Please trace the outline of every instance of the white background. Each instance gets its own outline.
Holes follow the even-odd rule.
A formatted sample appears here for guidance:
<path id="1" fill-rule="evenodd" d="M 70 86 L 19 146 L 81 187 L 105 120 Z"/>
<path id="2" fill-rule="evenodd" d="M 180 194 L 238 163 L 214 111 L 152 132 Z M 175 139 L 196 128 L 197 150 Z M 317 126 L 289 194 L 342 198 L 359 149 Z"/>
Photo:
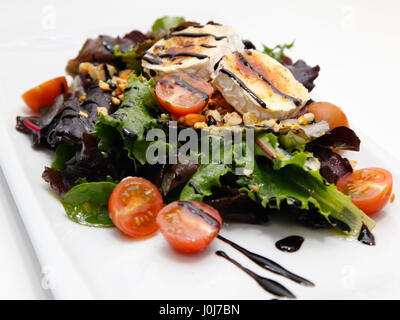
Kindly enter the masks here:
<path id="1" fill-rule="evenodd" d="M 8 1 L 0 2 L 0 55 L 3 65 L 29 48 L 31 42 L 42 49 L 32 52 L 32 61 L 28 69 L 20 69 L 14 58 L 15 69 L 21 76 L 21 83 L 10 83 L 0 69 L 0 94 L 6 95 L 9 90 L 22 92 L 42 81 L 62 74 L 67 59 L 75 56 L 80 46 L 68 48 L 65 53 L 65 61 L 48 61 L 54 68 L 35 63 L 35 56 L 44 51 L 48 53 L 57 49 L 49 39 L 58 40 L 77 36 L 82 44 L 86 35 L 94 37 L 98 33 L 118 34 L 135 28 L 146 30 L 157 17 L 164 15 L 182 15 L 191 20 L 206 22 L 204 18 L 232 25 L 243 37 L 252 40 L 259 48 L 262 41 L 269 45 L 296 40 L 295 47 L 290 54 L 294 59 L 301 58 L 311 65 L 319 64 L 322 68 L 313 94 L 338 105 L 346 112 L 350 121 L 363 131 L 369 138 L 400 160 L 400 150 L 398 140 L 400 101 L 397 95 L 399 91 L 400 58 L 400 3 L 396 1 L 251 1 L 106 1 Z M 40 267 L 14 203 L 7 188 L 4 177 L 0 174 L 0 272 L 0 298 L 50 298 L 50 293 L 41 288 L 42 275 Z M 395 161 L 392 166 L 399 170 L 399 162 Z M 2 109 L 8 106 L 1 104 Z"/>

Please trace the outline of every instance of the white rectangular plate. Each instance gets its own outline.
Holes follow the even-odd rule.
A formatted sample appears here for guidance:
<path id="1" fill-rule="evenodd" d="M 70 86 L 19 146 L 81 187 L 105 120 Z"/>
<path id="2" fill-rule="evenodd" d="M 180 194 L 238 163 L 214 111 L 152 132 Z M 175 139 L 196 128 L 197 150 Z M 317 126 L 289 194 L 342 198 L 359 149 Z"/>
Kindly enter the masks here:
<path id="1" fill-rule="evenodd" d="M 326 230 L 314 230 L 276 219 L 263 226 L 255 226 L 239 224 L 225 224 L 220 233 L 251 250 L 271 258 L 291 270 L 315 282 L 316 288 L 305 288 L 260 268 L 218 239 L 204 252 L 194 255 L 182 255 L 172 250 L 160 234 L 144 241 L 134 241 L 123 236 L 115 229 L 98 229 L 85 227 L 71 222 L 66 216 L 59 200 L 40 177 L 44 167 L 52 162 L 52 155 L 48 152 L 32 150 L 28 137 L 14 130 L 16 115 L 28 113 L 20 98 L 22 92 L 42 81 L 62 74 L 67 60 L 75 56 L 86 36 L 94 36 L 99 32 L 115 35 L 115 30 L 108 31 L 103 29 L 97 32 L 81 30 L 68 33 L 52 33 L 37 37 L 8 39 L 8 43 L 1 46 L 2 70 L 3 77 L 0 91 L 2 116 L 0 120 L 0 143 L 1 165 L 46 276 L 43 285 L 49 285 L 56 298 L 206 299 L 267 299 L 273 297 L 260 288 L 258 284 L 237 268 L 213 253 L 220 248 L 251 269 L 265 276 L 277 280 L 286 286 L 300 299 L 400 298 L 400 261 L 398 250 L 400 239 L 399 202 L 388 205 L 386 209 L 376 216 L 377 226 L 374 231 L 377 243 L 376 247 L 369 247 Z M 393 172 L 395 180 L 394 190 L 398 191 L 398 176 L 395 166 L 396 160 L 361 134 L 362 148 L 361 153 L 350 153 L 348 157 L 359 161 L 359 167 L 376 166 L 387 168 Z M 292 234 L 304 235 L 305 241 L 299 252 L 289 254 L 277 250 L 274 245 L 275 241 Z M 133 19 L 131 26 L 146 30 L 153 20 L 148 17 L 136 23 Z M 258 31 L 250 38 L 264 40 L 267 36 Z M 206 13 L 194 17 L 186 16 L 193 19 L 209 20 Z M 241 25 L 233 20 L 226 21 L 240 31 Z M 302 57 L 307 58 L 307 51 L 303 50 Z M 168 12 L 158 12 L 154 17 L 162 15 Z M 130 31 L 129 27 L 118 31 Z M 30 29 L 28 21 L 24 28 Z"/>

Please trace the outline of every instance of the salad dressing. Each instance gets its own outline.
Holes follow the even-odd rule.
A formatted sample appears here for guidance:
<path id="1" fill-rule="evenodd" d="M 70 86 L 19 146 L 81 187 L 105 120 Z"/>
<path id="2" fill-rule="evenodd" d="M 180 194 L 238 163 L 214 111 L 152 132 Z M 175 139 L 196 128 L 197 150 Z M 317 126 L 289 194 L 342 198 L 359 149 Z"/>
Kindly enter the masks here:
<path id="1" fill-rule="evenodd" d="M 295 252 L 300 249 L 300 248 L 304 241 L 304 238 L 300 236 L 294 235 L 293 236 L 289 236 L 282 239 L 276 242 L 275 245 L 279 250 L 289 252 Z"/>
<path id="2" fill-rule="evenodd" d="M 235 243 L 227 239 L 220 235 L 218 235 L 217 238 L 223 241 L 231 246 L 243 254 L 248 258 L 263 268 L 272 272 L 280 275 L 296 282 L 302 285 L 309 287 L 315 286 L 315 284 L 310 281 L 287 270 L 283 267 L 277 263 L 267 258 L 252 252 L 251 252 Z"/>
<path id="3" fill-rule="evenodd" d="M 279 297 L 296 298 L 289 290 L 279 283 L 271 279 L 265 278 L 246 268 L 239 263 L 235 260 L 230 257 L 223 251 L 216 251 L 216 255 L 224 258 L 242 270 L 255 280 L 264 290 L 275 295 Z"/>

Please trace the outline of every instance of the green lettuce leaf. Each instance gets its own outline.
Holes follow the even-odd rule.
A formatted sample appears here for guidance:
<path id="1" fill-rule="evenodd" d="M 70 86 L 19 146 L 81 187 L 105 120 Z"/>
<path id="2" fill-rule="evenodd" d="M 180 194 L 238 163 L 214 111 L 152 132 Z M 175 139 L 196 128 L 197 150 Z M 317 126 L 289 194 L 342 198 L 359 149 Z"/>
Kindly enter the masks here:
<path id="1" fill-rule="evenodd" d="M 123 147 L 127 150 L 130 157 L 137 160 L 142 164 L 146 163 L 146 151 L 152 142 L 146 141 L 145 132 L 149 129 L 160 127 L 153 115 L 154 110 L 159 107 L 154 94 L 154 89 L 155 83 L 153 79 L 148 80 L 141 76 L 132 75 L 127 88 L 125 91 L 125 97 L 123 102 L 119 109 L 113 114 L 109 116 L 100 115 L 95 127 L 94 135 L 100 138 L 99 147 L 102 151 L 115 152 L 115 146 L 118 145 L 118 140 L 122 140 Z"/>
<path id="2" fill-rule="evenodd" d="M 64 167 L 65 162 L 66 162 L 71 159 L 74 155 L 79 149 L 80 148 L 80 144 L 70 143 L 61 143 L 56 148 L 54 161 L 52 162 L 51 167 L 59 171 L 63 169 Z"/>
<path id="3" fill-rule="evenodd" d="M 198 170 L 186 184 L 181 192 L 180 197 L 180 201 L 187 201 L 191 200 L 202 201 L 204 197 L 212 195 L 212 187 L 221 186 L 220 179 L 222 176 L 232 171 L 231 167 L 223 164 L 210 163 L 202 165 Z"/>
<path id="4" fill-rule="evenodd" d="M 160 18 L 155 21 L 152 27 L 152 32 L 154 33 L 158 33 L 163 31 L 167 31 L 171 28 L 173 28 L 186 20 L 182 17 L 170 16 L 165 16 Z"/>
<path id="5" fill-rule="evenodd" d="M 74 187 L 63 196 L 61 200 L 67 215 L 72 221 L 83 225 L 95 227 L 112 227 L 114 226 L 109 216 L 108 209 L 108 201 L 110 196 L 116 185 L 115 183 L 109 182 L 95 182 L 91 183 L 83 183 Z"/>
<path id="6" fill-rule="evenodd" d="M 269 48 L 268 46 L 264 45 L 263 44 L 264 50 L 264 52 L 281 63 L 283 62 L 282 57 L 285 56 L 284 50 L 285 51 L 286 49 L 290 49 L 293 47 L 294 43 L 294 40 L 292 43 L 288 44 L 276 45 L 275 47 Z"/>

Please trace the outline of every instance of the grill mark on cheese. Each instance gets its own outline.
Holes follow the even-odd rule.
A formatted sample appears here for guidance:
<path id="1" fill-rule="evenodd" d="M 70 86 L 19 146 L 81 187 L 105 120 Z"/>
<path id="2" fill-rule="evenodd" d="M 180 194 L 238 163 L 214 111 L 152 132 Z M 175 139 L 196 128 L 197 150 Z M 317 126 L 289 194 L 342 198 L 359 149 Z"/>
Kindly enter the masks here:
<path id="1" fill-rule="evenodd" d="M 201 54 L 190 52 L 181 52 L 177 53 L 168 53 L 159 55 L 160 58 L 170 58 L 172 59 L 176 57 L 193 57 L 199 59 L 205 59 L 209 57 L 208 55 Z"/>
<path id="2" fill-rule="evenodd" d="M 244 90 L 258 103 L 262 106 L 262 107 L 267 108 L 266 103 L 260 98 L 251 90 L 245 85 L 243 81 L 238 78 L 235 74 L 228 70 L 224 68 L 223 67 L 220 71 L 230 77 L 235 80 L 240 87 Z"/>
<path id="3" fill-rule="evenodd" d="M 273 85 L 266 77 L 263 73 L 262 71 L 267 72 L 265 69 L 261 71 L 256 70 L 256 66 L 255 68 L 241 53 L 237 52 L 235 52 L 235 53 L 239 59 L 240 63 L 244 66 L 248 68 L 251 72 L 255 74 L 265 82 L 266 82 L 271 89 L 276 93 L 291 101 L 297 106 L 301 105 L 301 101 L 293 97 L 282 92 Z M 250 73 L 245 71 L 248 71 L 242 68 L 241 69 L 239 64 L 239 68 L 245 75 Z M 257 63 L 257 66 L 263 67 Z"/>
<path id="4" fill-rule="evenodd" d="M 204 92 L 194 87 L 193 87 L 186 82 L 180 79 L 177 75 L 171 74 L 170 77 L 174 78 L 176 84 L 190 91 L 190 92 L 200 94 L 203 98 L 203 99 L 207 101 L 209 98 L 209 96 Z"/>
<path id="5" fill-rule="evenodd" d="M 207 33 L 174 33 L 176 34 L 171 34 L 164 37 L 164 39 L 168 40 L 169 39 L 173 37 L 189 37 L 193 38 L 208 37 L 214 37 L 215 39 L 215 40 L 219 41 L 228 37 L 224 36 L 217 36 L 213 34 Z"/>
<path id="6" fill-rule="evenodd" d="M 151 58 L 147 56 L 144 56 L 143 59 L 144 60 L 153 65 L 160 65 L 164 63 L 160 60 Z"/>

